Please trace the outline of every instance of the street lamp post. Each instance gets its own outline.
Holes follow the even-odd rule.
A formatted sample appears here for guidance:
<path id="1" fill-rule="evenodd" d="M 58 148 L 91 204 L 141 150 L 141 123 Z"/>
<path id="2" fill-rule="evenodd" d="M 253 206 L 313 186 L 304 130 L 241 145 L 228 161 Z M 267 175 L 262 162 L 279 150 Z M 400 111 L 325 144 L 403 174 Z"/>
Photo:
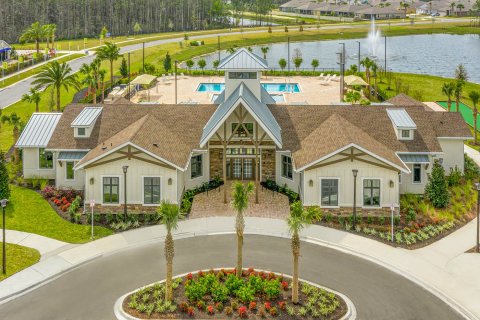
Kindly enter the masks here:
<path id="1" fill-rule="evenodd" d="M 480 183 L 475 183 L 475 187 L 477 191 L 477 227 L 476 242 L 476 246 L 475 251 L 478 253 L 480 253 Z"/>
<path id="2" fill-rule="evenodd" d="M 8 200 L 6 199 L 2 199 L 1 201 L 0 199 L 0 204 L 2 208 L 3 222 L 3 242 L 2 267 L 2 271 L 5 276 L 6 272 L 6 235 L 5 216 L 5 210 Z"/>
<path id="3" fill-rule="evenodd" d="M 356 226 L 356 183 L 358 172 L 358 170 L 357 169 L 353 169 L 352 171 L 354 179 L 354 184 L 353 201 L 353 230 L 355 230 Z"/>
<path id="4" fill-rule="evenodd" d="M 177 104 L 177 72 L 178 64 L 178 60 L 175 60 L 174 66 L 175 70 L 174 69 L 175 85 L 175 104 Z"/>
<path id="5" fill-rule="evenodd" d="M 358 72 L 360 72 L 361 62 L 361 45 L 360 41 L 356 41 L 358 44 Z"/>
<path id="6" fill-rule="evenodd" d="M 339 54 L 340 75 L 340 100 L 341 102 L 344 101 L 344 88 L 345 84 L 344 84 L 345 64 L 345 43 L 340 43 L 342 46 L 342 50 Z"/>
<path id="7" fill-rule="evenodd" d="M 124 221 L 126 224 L 127 220 L 127 174 L 128 166 L 123 166 L 122 169 L 123 169 L 124 177 Z"/>

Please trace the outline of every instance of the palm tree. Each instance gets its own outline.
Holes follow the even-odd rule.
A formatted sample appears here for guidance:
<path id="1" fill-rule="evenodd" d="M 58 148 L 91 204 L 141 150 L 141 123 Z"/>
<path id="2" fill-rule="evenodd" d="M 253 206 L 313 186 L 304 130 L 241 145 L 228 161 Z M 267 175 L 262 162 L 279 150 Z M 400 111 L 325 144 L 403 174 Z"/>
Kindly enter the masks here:
<path id="1" fill-rule="evenodd" d="M 177 229 L 179 220 L 183 219 L 184 215 L 180 211 L 178 205 L 171 203 L 167 201 L 162 201 L 161 205 L 157 210 L 159 217 L 159 223 L 165 225 L 167 232 L 164 245 L 164 252 L 166 260 L 166 285 L 165 300 L 171 302 L 173 299 L 173 290 L 172 286 L 173 270 L 174 246 L 172 231 Z"/>
<path id="2" fill-rule="evenodd" d="M 375 98 L 379 97 L 378 96 L 378 90 L 377 79 L 378 73 L 377 75 L 378 69 L 378 65 L 373 60 L 372 62 L 371 69 L 372 69 L 374 80 L 374 84 Z"/>
<path id="3" fill-rule="evenodd" d="M 461 81 L 457 81 L 455 85 L 454 94 L 456 106 L 456 112 L 460 111 L 459 110 L 459 105 L 462 94 L 464 83 L 464 82 L 460 80 Z"/>
<path id="4" fill-rule="evenodd" d="M 233 186 L 232 198 L 232 207 L 237 210 L 236 223 L 237 245 L 237 260 L 236 273 L 239 278 L 242 274 L 242 262 L 243 258 L 242 254 L 243 242 L 243 237 L 245 225 L 243 214 L 248 207 L 249 195 L 253 193 L 254 188 L 254 184 L 250 181 L 246 186 L 241 182 L 235 182 Z"/>
<path id="5" fill-rule="evenodd" d="M 368 94 L 370 97 L 370 77 L 371 77 L 370 73 L 370 69 L 372 66 L 374 62 L 374 61 L 367 57 L 365 57 L 365 58 L 361 60 L 361 65 L 365 67 L 365 76 L 368 84 L 367 88 L 368 90 Z"/>
<path id="6" fill-rule="evenodd" d="M 105 93 L 105 84 L 106 70 L 102 69 L 99 72 L 99 76 L 101 88 L 101 100 L 102 104 L 104 103 Z"/>
<path id="7" fill-rule="evenodd" d="M 70 66 L 66 63 L 59 64 L 58 61 L 54 61 L 42 68 L 42 71 L 35 76 L 35 80 L 31 83 L 37 86 L 36 89 L 53 87 L 56 91 L 56 97 L 57 111 L 61 111 L 61 90 L 62 86 L 68 93 L 69 87 L 73 86 L 77 90 L 79 89 L 79 85 L 76 74 L 73 74 Z"/>
<path id="8" fill-rule="evenodd" d="M 404 1 L 402 2 L 400 2 L 400 7 L 404 9 L 404 13 L 406 17 L 407 11 L 407 10 L 410 6 L 410 4 Z"/>
<path id="9" fill-rule="evenodd" d="M 108 60 L 110 63 L 110 86 L 112 89 L 113 83 L 113 62 L 117 60 L 120 56 L 120 49 L 117 45 L 110 42 L 106 42 L 105 46 L 101 47 L 97 52 L 97 57 L 98 57 L 102 60 Z"/>
<path id="10" fill-rule="evenodd" d="M 450 83 L 444 83 L 442 89 L 442 93 L 446 95 L 448 100 L 448 111 L 450 112 L 451 109 L 452 97 L 454 93 L 455 89 L 455 84 L 452 82 L 448 82 Z"/>
<path id="11" fill-rule="evenodd" d="M 460 4 L 457 4 L 456 8 L 458 9 L 459 13 L 461 13 L 465 7 L 462 3 L 458 3 Z"/>
<path id="12" fill-rule="evenodd" d="M 451 10 L 450 12 L 450 16 L 453 16 L 454 10 L 456 4 L 455 2 L 451 2 L 450 5 Z"/>
<path id="13" fill-rule="evenodd" d="M 308 224 L 312 222 L 312 218 L 308 211 L 303 209 L 301 202 L 297 201 L 291 205 L 291 210 L 290 215 L 287 219 L 287 223 L 289 231 L 292 236 L 291 240 L 291 244 L 293 259 L 293 268 L 292 291 L 292 301 L 294 304 L 298 304 L 299 296 L 298 298 L 299 286 L 299 270 L 298 265 L 300 253 L 300 238 L 299 234 Z"/>
<path id="14" fill-rule="evenodd" d="M 477 120 L 478 112 L 477 105 L 480 99 L 480 93 L 476 91 L 471 91 L 469 94 L 469 98 L 471 99 L 473 106 L 474 134 L 474 144 L 477 145 Z"/>
<path id="15" fill-rule="evenodd" d="M 89 64 L 83 63 L 80 68 L 79 71 L 86 77 L 82 80 L 82 84 L 86 84 L 87 86 L 87 95 L 90 95 L 91 89 L 91 81 L 89 80 L 85 80 L 91 73 L 91 67 Z"/>
<path id="16" fill-rule="evenodd" d="M 25 94 L 23 95 L 21 100 L 30 103 L 34 103 L 36 107 L 35 110 L 35 112 L 39 112 L 39 104 L 41 100 L 41 95 L 39 91 L 32 87 L 29 91 L 30 94 Z"/>
<path id="17" fill-rule="evenodd" d="M 35 22 L 31 24 L 31 26 L 24 30 L 21 36 L 20 35 L 20 40 L 21 42 L 28 41 L 35 41 L 37 56 L 40 52 L 40 41 L 45 38 L 45 29 L 39 22 Z"/>
<path id="18" fill-rule="evenodd" d="M 263 58 L 266 59 L 267 54 L 270 49 L 270 47 L 261 47 L 261 50 L 263 54 Z"/>

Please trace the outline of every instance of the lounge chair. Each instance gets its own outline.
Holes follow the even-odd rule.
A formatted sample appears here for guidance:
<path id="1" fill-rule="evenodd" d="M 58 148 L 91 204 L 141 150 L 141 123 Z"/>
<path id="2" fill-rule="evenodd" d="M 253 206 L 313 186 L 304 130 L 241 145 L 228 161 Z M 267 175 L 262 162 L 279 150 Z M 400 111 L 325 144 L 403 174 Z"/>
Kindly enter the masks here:
<path id="1" fill-rule="evenodd" d="M 331 84 L 329 83 L 333 80 L 330 78 L 326 79 L 326 80 L 321 82 L 320 84 L 324 86 L 327 86 Z"/>
<path id="2" fill-rule="evenodd" d="M 324 73 L 321 73 L 319 77 L 320 80 L 323 80 L 324 76 Z"/>

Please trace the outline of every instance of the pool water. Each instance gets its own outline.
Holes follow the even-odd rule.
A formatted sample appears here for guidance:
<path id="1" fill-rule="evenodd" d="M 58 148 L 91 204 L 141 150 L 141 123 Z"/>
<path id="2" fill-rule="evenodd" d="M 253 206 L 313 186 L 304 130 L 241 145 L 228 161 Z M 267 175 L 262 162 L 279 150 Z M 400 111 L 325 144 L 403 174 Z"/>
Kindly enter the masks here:
<path id="1" fill-rule="evenodd" d="M 285 92 L 296 93 L 300 92 L 300 88 L 298 83 L 263 83 L 262 85 L 268 93 L 280 93 Z M 225 87 L 225 83 L 200 83 L 196 91 L 199 92 L 208 92 L 219 93 L 223 91 Z"/>

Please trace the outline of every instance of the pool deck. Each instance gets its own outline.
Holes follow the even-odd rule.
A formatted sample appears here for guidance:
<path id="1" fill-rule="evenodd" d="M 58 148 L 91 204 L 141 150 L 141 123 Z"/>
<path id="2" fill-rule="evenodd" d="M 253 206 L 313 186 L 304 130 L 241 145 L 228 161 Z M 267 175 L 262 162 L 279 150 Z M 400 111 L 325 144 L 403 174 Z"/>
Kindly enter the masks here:
<path id="1" fill-rule="evenodd" d="M 298 76 L 290 77 L 269 77 L 262 76 L 261 83 L 298 83 L 300 88 L 301 92 L 297 93 L 284 93 L 285 102 L 281 102 L 277 104 L 299 104 L 322 105 L 329 105 L 333 102 L 339 102 L 340 82 L 330 82 L 326 85 L 319 77 L 302 77 Z M 213 92 L 196 92 L 197 88 L 200 83 L 224 83 L 224 77 L 216 76 L 178 76 L 177 83 L 177 100 L 179 104 L 187 104 L 191 103 L 206 104 L 212 103 Z M 132 98 L 132 102 L 145 102 L 165 104 L 175 104 L 175 88 L 173 76 L 169 80 L 165 81 L 158 77 L 158 84 L 149 90 L 140 91 Z"/>

